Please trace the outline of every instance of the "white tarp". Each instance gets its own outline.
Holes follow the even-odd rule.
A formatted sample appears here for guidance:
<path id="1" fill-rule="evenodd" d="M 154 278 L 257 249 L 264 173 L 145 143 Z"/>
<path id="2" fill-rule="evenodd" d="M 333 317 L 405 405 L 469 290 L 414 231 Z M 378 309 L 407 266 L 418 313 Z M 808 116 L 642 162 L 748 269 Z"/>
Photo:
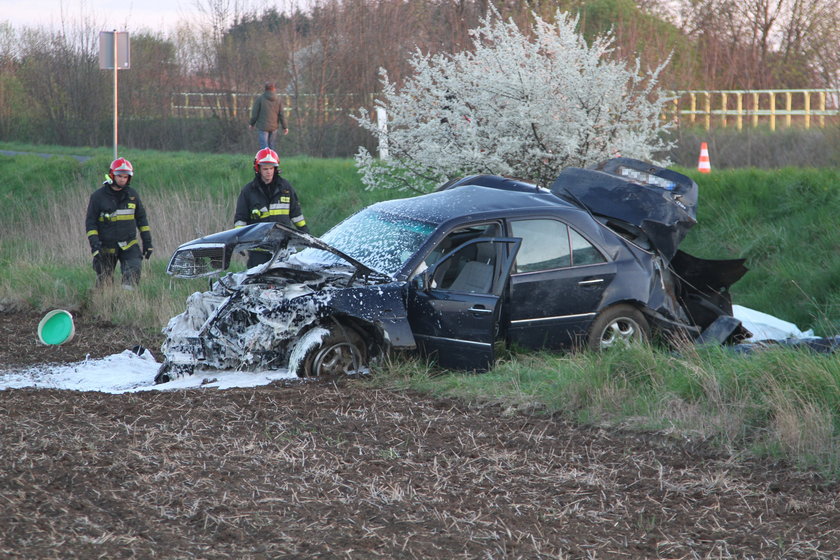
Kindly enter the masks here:
<path id="1" fill-rule="evenodd" d="M 765 340 L 785 340 L 790 339 L 813 338 L 814 334 L 812 330 L 803 332 L 794 324 L 777 318 L 768 314 L 738 305 L 733 305 L 733 315 L 742 322 L 743 326 L 754 335 L 745 342 L 757 342 Z"/>

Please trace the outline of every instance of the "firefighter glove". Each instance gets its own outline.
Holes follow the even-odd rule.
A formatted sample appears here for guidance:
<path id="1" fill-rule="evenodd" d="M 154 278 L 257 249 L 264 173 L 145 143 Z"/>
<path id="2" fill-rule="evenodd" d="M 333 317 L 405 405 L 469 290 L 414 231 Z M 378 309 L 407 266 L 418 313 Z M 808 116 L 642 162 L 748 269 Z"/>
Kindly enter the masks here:
<path id="1" fill-rule="evenodd" d="M 151 256 L 153 251 L 153 247 L 147 247 L 143 249 L 143 257 L 148 260 Z"/>

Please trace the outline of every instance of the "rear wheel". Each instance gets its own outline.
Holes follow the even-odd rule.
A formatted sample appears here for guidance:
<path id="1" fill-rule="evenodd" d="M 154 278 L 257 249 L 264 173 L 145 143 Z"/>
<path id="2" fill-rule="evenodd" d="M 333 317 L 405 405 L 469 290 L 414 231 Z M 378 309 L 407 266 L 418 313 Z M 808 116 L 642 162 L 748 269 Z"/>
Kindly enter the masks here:
<path id="1" fill-rule="evenodd" d="M 587 341 L 588 348 L 592 350 L 601 350 L 623 344 L 647 342 L 650 338 L 650 327 L 643 313 L 631 305 L 625 304 L 619 304 L 602 311 L 596 318 L 589 330 Z"/>
<path id="2" fill-rule="evenodd" d="M 361 336 L 354 330 L 348 327 L 334 326 L 324 332 L 320 340 L 308 347 L 296 368 L 296 372 L 299 377 L 335 377 L 357 372 L 367 365 L 367 357 L 366 348 Z"/>

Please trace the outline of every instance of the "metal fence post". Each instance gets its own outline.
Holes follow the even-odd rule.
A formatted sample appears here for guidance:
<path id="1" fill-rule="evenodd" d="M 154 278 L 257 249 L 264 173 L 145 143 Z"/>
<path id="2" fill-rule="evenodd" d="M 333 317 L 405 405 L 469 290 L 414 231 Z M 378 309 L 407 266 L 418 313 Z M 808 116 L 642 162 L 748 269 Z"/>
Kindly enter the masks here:
<path id="1" fill-rule="evenodd" d="M 791 127 L 791 120 L 792 98 L 792 93 L 788 90 L 785 94 L 785 111 L 786 109 L 785 123 L 787 127 Z"/>
<path id="2" fill-rule="evenodd" d="M 694 125 L 696 118 L 696 96 L 693 91 L 690 95 L 690 122 Z M 679 117 L 679 115 L 676 116 Z"/>
<path id="3" fill-rule="evenodd" d="M 810 129 L 810 93 L 806 91 L 807 92 L 803 92 L 804 96 L 804 100 L 805 126 L 806 129 Z"/>
<path id="4" fill-rule="evenodd" d="M 825 122 L 826 100 L 826 92 L 822 91 L 819 96 L 820 110 L 820 126 L 823 127 L 825 126 Z"/>

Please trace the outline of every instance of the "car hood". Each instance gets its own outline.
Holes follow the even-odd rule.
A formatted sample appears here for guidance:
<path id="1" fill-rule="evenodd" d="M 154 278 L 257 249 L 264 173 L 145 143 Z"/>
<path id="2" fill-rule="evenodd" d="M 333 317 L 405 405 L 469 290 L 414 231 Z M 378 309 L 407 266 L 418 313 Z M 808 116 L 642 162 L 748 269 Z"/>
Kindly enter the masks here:
<path id="1" fill-rule="evenodd" d="M 698 185 L 687 176 L 646 162 L 629 158 L 614 158 L 590 169 L 568 168 L 563 170 L 549 188 L 553 194 L 576 204 L 596 215 L 617 220 L 641 229 L 663 257 L 670 262 L 688 232 L 696 223 L 696 211 L 698 195 Z"/>
<path id="2" fill-rule="evenodd" d="M 213 275 L 229 268 L 231 257 L 235 252 L 258 248 L 274 252 L 274 258 L 264 264 L 254 268 L 255 273 L 261 273 L 269 269 L 276 260 L 284 260 L 298 248 L 313 248 L 327 251 L 340 257 L 354 267 L 359 275 L 381 277 L 386 276 L 315 237 L 277 223 L 259 223 L 212 234 L 180 245 L 173 254 L 167 268 L 167 273 L 180 278 L 193 278 Z"/>

